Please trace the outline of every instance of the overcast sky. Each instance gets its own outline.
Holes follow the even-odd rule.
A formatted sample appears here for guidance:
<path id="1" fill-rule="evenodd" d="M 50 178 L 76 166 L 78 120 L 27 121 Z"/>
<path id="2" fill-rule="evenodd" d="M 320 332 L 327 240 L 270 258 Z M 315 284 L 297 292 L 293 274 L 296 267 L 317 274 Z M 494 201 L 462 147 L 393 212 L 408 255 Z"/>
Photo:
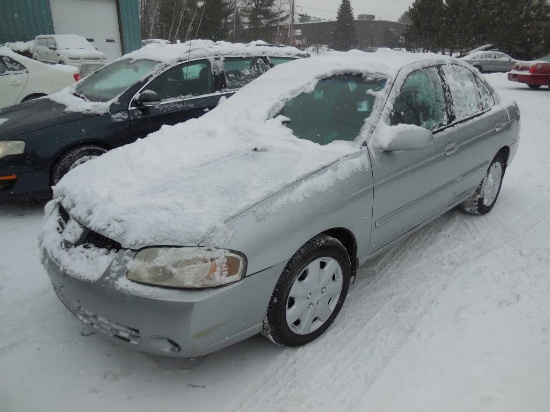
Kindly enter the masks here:
<path id="1" fill-rule="evenodd" d="M 368 14 L 375 15 L 377 19 L 396 21 L 408 8 L 412 4 L 414 0 L 351 0 L 351 3 L 355 18 L 359 14 Z M 312 16 L 327 19 L 335 19 L 337 10 L 342 0 L 295 0 L 296 8 L 298 13 L 306 13 Z"/>

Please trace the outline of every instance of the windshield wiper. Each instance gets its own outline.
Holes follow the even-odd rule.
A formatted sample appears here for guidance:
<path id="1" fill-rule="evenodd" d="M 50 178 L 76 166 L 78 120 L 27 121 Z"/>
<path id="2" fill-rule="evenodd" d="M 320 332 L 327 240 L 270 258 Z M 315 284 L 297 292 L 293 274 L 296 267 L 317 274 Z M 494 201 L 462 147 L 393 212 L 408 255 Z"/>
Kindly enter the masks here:
<path id="1" fill-rule="evenodd" d="M 74 96 L 82 98 L 83 100 L 90 101 L 90 99 L 81 92 L 77 91 L 76 91 L 72 93 Z"/>

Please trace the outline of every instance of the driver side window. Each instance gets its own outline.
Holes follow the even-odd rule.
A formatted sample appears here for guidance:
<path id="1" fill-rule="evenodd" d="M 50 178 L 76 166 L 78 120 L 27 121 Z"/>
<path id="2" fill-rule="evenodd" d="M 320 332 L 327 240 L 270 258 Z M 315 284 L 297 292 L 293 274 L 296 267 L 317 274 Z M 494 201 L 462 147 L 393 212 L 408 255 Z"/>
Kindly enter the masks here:
<path id="1" fill-rule="evenodd" d="M 145 87 L 147 90 L 151 90 L 157 93 L 162 101 L 177 99 L 182 99 L 185 97 L 198 96 L 211 93 L 213 92 L 213 85 L 212 74 L 209 62 L 205 60 L 185 64 L 181 64 L 171 68 L 161 74 Z"/>
<path id="2" fill-rule="evenodd" d="M 448 124 L 444 92 L 440 77 L 435 67 L 430 67 L 413 72 L 405 81 L 402 86 L 399 94 L 395 101 L 390 118 L 390 125 L 407 124 L 419 126 L 432 131 Z"/>

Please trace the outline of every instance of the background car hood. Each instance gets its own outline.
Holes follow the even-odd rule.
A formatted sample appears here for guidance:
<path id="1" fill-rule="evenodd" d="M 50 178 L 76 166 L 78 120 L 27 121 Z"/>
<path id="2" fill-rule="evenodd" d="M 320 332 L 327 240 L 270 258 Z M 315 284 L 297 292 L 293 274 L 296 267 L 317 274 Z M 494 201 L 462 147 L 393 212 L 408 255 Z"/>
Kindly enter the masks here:
<path id="1" fill-rule="evenodd" d="M 70 112 L 66 111 L 67 106 L 63 104 L 53 101 L 47 98 L 42 98 L 6 108 L 0 110 L 0 140 L 5 139 L 12 139 L 30 132 L 33 132 L 44 128 L 78 120 L 92 115 L 91 113 L 75 112 L 77 111 Z"/>
<path id="2" fill-rule="evenodd" d="M 76 220 L 88 227 L 132 249 L 155 245 L 176 245 L 189 246 L 198 245 L 202 239 L 229 219 L 293 183 L 338 160 L 355 148 L 352 143 L 341 142 L 325 146 L 297 139 L 276 119 L 252 129 L 243 125 L 238 131 L 214 122 L 208 122 L 205 117 L 173 127 L 165 127 L 148 138 L 115 150 L 68 173 L 54 189 L 55 197 L 62 197 L 62 204 Z M 232 139 L 236 135 L 240 136 L 238 141 Z"/>
<path id="3" fill-rule="evenodd" d="M 60 49 L 58 52 L 63 55 L 70 57 L 79 57 L 83 59 L 87 59 L 91 58 L 96 59 L 102 59 L 106 55 L 101 52 L 96 50 L 80 49 Z"/>

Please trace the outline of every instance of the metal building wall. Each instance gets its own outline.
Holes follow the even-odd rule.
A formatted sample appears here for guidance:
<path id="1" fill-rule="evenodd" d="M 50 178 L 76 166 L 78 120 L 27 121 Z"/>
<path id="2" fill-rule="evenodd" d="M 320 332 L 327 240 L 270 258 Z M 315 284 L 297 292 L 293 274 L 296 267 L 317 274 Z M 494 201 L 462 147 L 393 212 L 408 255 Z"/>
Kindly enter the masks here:
<path id="1" fill-rule="evenodd" d="M 0 44 L 8 42 L 33 40 L 38 34 L 54 34 L 53 22 L 49 4 L 49 0 L 0 0 Z"/>
<path id="2" fill-rule="evenodd" d="M 119 24 L 121 30 L 123 47 L 123 53 L 125 54 L 138 49 L 141 47 L 141 32 L 139 10 L 138 0 L 118 0 Z"/>

